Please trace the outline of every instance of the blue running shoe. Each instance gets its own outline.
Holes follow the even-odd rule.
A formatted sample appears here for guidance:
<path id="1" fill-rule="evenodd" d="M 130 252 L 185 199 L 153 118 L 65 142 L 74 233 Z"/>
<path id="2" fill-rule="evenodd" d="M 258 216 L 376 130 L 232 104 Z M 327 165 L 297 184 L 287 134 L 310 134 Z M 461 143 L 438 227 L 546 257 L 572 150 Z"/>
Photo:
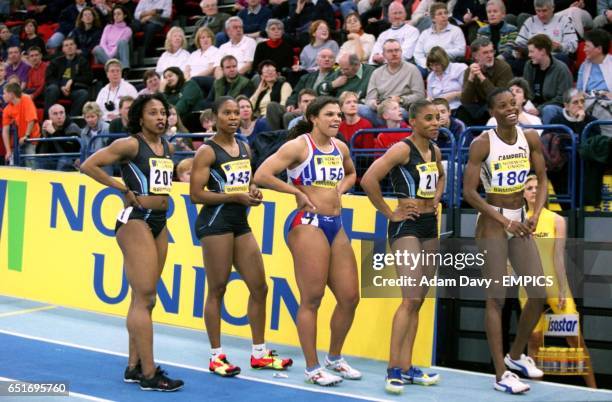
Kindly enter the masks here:
<path id="1" fill-rule="evenodd" d="M 412 384 L 425 385 L 425 386 L 437 384 L 439 382 L 440 378 L 439 374 L 435 373 L 425 373 L 417 367 L 413 366 L 408 370 L 401 373 L 401 377 L 405 384 Z"/>
<path id="2" fill-rule="evenodd" d="M 402 375 L 401 368 L 397 367 L 389 368 L 388 367 L 387 372 L 385 390 L 389 393 L 396 394 L 400 394 L 403 392 L 404 382 L 402 379 Z"/>

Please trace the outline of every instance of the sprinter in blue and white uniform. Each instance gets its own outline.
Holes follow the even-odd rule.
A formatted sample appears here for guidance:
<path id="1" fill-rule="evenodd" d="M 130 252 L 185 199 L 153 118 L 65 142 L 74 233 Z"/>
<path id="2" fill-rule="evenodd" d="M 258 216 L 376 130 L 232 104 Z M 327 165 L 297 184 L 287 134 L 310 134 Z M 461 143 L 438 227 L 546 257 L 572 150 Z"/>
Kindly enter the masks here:
<path id="1" fill-rule="evenodd" d="M 170 379 L 161 368 L 155 366 L 153 355 L 153 331 L 151 314 L 156 301 L 156 287 L 164 267 L 168 244 L 168 232 L 166 226 L 166 213 L 172 184 L 173 168 L 172 156 L 174 149 L 163 137 L 167 129 L 168 103 L 162 94 L 139 96 L 131 106 L 128 119 L 128 130 L 131 137 L 119 139 L 94 154 L 81 164 L 81 171 L 102 184 L 116 189 L 124 193 L 125 207 L 118 216 L 116 226 L 116 238 L 123 254 L 125 271 L 131 290 L 131 301 L 127 317 L 127 327 L 129 334 L 129 352 L 128 365 L 124 374 L 124 382 L 139 383 L 142 390 L 175 391 L 183 387 L 183 381 Z M 108 175 L 101 167 L 120 162 L 123 179 L 123 183 Z"/>
<path id="2" fill-rule="evenodd" d="M 463 188 L 464 199 L 479 212 L 476 228 L 476 239 L 479 247 L 486 257 L 482 276 L 492 281 L 486 290 L 485 328 L 495 370 L 496 379 L 493 385 L 496 390 L 513 394 L 528 392 L 531 386 L 519 380 L 513 370 L 528 378 L 540 378 L 544 375 L 531 358 L 522 353 L 543 310 L 546 294 L 545 287 L 525 286 L 528 297 L 519 320 L 516 336 L 508 354 L 503 355 L 501 315 L 506 296 L 502 278 L 507 274 L 507 259 L 519 276 L 543 276 L 543 270 L 536 245 L 532 237 L 547 198 L 547 180 L 544 160 L 537 131 L 523 130 L 518 125 L 519 106 L 509 89 L 496 89 L 489 96 L 488 105 L 491 116 L 497 120 L 497 127 L 483 132 L 470 146 L 469 159 L 465 169 Z M 528 175 L 534 169 L 539 185 L 531 217 L 527 217 L 523 192 Z M 487 199 L 482 198 L 478 192 L 479 180 L 483 184 Z"/>
<path id="3" fill-rule="evenodd" d="M 423 250 L 434 253 L 439 248 L 438 239 L 437 209 L 445 187 L 445 177 L 439 148 L 432 142 L 438 135 L 440 124 L 440 114 L 436 106 L 431 101 L 419 100 L 410 105 L 409 112 L 409 121 L 414 130 L 411 136 L 394 145 L 368 168 L 361 181 L 361 185 L 373 205 L 389 219 L 388 240 L 393 252 L 419 254 Z M 393 318 L 390 346 L 390 357 L 388 365 L 385 388 L 387 392 L 400 394 L 405 384 L 433 385 L 439 381 L 439 375 L 435 373 L 425 373 L 420 369 L 412 365 L 412 353 L 418 327 L 419 312 L 429 287 L 416 285 L 402 288 L 403 299 Z M 413 279 L 420 285 L 422 277 L 432 278 L 436 271 L 436 267 L 420 264 L 414 267 L 396 265 L 396 270 L 399 278 L 405 276 Z M 383 198 L 380 183 L 390 173 L 394 191 L 398 198 L 398 206 L 393 210 Z"/>
<path id="4" fill-rule="evenodd" d="M 337 99 L 329 97 L 319 97 L 308 106 L 303 120 L 290 131 L 289 141 L 259 167 L 255 175 L 255 183 L 277 191 L 295 195 L 298 211 L 292 222 L 288 238 L 288 244 L 294 260 L 295 275 L 300 294 L 300 305 L 297 316 L 297 327 L 301 345 L 306 361 L 306 382 L 324 386 L 336 385 L 344 379 L 361 379 L 361 373 L 349 365 L 342 357 L 341 353 L 343 344 L 353 321 L 356 307 L 359 301 L 359 290 L 356 260 L 349 240 L 342 226 L 341 216 L 341 196 L 355 184 L 356 175 L 348 147 L 336 138 L 341 120 L 341 112 Z M 327 284 L 338 301 L 331 319 L 331 342 L 324 366 L 335 374 L 325 371 L 320 365 L 316 350 L 317 312 Z M 284 182 L 274 176 L 285 170 L 293 184 Z"/>

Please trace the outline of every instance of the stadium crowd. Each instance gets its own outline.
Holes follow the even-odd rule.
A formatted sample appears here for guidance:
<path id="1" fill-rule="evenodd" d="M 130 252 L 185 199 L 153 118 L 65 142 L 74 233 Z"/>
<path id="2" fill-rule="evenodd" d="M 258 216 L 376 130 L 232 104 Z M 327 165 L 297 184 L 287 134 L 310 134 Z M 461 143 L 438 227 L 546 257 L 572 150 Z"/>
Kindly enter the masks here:
<path id="1" fill-rule="evenodd" d="M 58 154 L 57 158 L 27 158 L 25 163 L 32 167 L 63 170 L 78 170 L 79 141 L 36 142 L 41 137 L 77 137 L 92 152 L 113 140 L 105 136 L 88 145 L 98 135 L 126 133 L 128 108 L 139 94 L 163 93 L 173 106 L 168 133 L 183 158 L 202 144 L 202 138 L 174 137 L 177 133 L 210 133 L 215 131 L 211 106 L 218 97 L 229 95 L 239 100 L 241 123 L 238 133 L 256 150 L 262 148 L 264 156 L 284 142 L 288 131 L 301 120 L 308 104 L 319 95 L 338 96 L 344 117 L 338 135 L 353 148 L 386 148 L 410 134 L 409 130 L 373 132 L 352 138 L 359 130 L 373 128 L 408 129 L 407 110 L 413 102 L 425 98 L 433 100 L 441 112 L 441 122 L 457 139 L 467 126 L 494 125 L 486 105 L 487 96 L 497 87 L 510 87 L 520 108 L 519 123 L 527 125 L 565 124 L 578 136 L 590 121 L 612 118 L 612 58 L 608 55 L 612 20 L 612 0 L 589 2 L 565 0 L 460 0 L 439 1 L 425 0 L 244 0 L 219 3 L 215 0 L 175 2 L 167 0 L 0 0 L 0 105 L 3 125 L 0 146 L 0 164 L 12 164 L 15 146 L 23 154 Z M 605 129 L 596 129 L 589 143 L 581 144 L 581 155 L 595 174 L 601 176 L 610 162 L 610 141 Z M 556 156 L 565 138 L 559 133 L 539 129 L 551 178 L 556 190 L 562 189 L 567 168 Z M 448 142 L 440 136 L 440 146 Z M 597 204 L 597 196 L 587 203 Z"/>

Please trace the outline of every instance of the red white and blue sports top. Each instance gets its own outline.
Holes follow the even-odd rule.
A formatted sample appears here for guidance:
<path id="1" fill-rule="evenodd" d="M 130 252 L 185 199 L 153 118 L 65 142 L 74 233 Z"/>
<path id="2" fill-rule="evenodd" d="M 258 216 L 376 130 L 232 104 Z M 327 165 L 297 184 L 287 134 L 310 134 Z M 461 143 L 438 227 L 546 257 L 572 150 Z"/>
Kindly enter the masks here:
<path id="1" fill-rule="evenodd" d="M 344 178 L 343 155 L 336 144 L 336 140 L 332 137 L 331 142 L 334 148 L 329 152 L 324 152 L 317 147 L 310 134 L 301 135 L 307 143 L 308 147 L 308 156 L 305 161 L 293 169 L 287 169 L 288 176 L 294 185 L 307 186 L 312 186 L 326 188 L 336 188 L 337 184 Z"/>

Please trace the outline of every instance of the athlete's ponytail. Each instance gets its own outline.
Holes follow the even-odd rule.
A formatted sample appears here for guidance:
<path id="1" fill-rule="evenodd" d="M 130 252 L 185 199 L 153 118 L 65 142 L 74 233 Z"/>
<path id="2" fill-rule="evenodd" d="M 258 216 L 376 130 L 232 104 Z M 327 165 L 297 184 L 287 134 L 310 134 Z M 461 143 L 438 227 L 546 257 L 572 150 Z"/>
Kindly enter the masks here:
<path id="1" fill-rule="evenodd" d="M 303 134 L 311 132 L 313 128 L 313 124 L 304 117 L 304 118 L 298 121 L 298 123 L 293 126 L 289 131 L 287 138 L 287 140 L 292 140 Z"/>
<path id="2" fill-rule="evenodd" d="M 313 129 L 313 125 L 311 118 L 317 117 L 324 107 L 329 104 L 339 104 L 336 98 L 328 96 L 319 96 L 309 104 L 304 114 L 304 116 L 289 132 L 287 140 L 292 140 L 303 134 L 311 132 Z"/>

